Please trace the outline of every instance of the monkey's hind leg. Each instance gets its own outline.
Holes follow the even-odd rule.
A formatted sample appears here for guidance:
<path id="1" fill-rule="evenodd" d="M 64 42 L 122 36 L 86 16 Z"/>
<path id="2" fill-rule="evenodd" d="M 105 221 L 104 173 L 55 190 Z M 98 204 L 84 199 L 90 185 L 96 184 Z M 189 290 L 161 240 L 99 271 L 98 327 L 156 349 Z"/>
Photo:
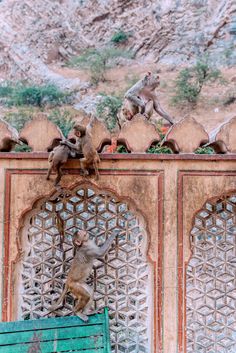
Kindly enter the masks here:
<path id="1" fill-rule="evenodd" d="M 49 167 L 48 170 L 46 178 L 47 181 L 48 179 L 49 181 L 50 177 L 53 167 L 53 162 L 51 162 Z"/>
<path id="2" fill-rule="evenodd" d="M 62 166 L 60 162 L 56 167 L 55 170 L 56 168 L 57 176 L 55 180 L 54 185 L 55 186 L 57 186 L 61 179 L 63 174 L 62 170 Z"/>
<path id="3" fill-rule="evenodd" d="M 95 171 L 95 176 L 96 174 L 95 180 L 99 180 L 99 176 L 98 165 L 98 161 L 99 160 L 95 159 L 93 164 Z"/>
<path id="4" fill-rule="evenodd" d="M 153 113 L 154 108 L 154 104 L 152 100 L 151 100 L 149 101 L 148 101 L 145 107 L 145 110 L 143 115 L 149 120 L 151 117 Z"/>
<path id="5" fill-rule="evenodd" d="M 83 312 L 85 308 L 89 302 L 91 297 L 90 290 L 86 288 L 89 287 L 84 283 L 82 284 L 78 283 L 74 283 L 71 285 L 70 283 L 70 290 L 73 295 L 77 298 L 77 303 L 75 307 L 75 311 L 77 316 L 79 317 L 84 321 L 88 321 L 88 316 L 85 314 Z"/>
<path id="6" fill-rule="evenodd" d="M 81 175 L 88 176 L 89 174 L 89 172 L 87 168 L 87 159 L 85 158 L 81 158 L 80 161 L 81 171 Z"/>

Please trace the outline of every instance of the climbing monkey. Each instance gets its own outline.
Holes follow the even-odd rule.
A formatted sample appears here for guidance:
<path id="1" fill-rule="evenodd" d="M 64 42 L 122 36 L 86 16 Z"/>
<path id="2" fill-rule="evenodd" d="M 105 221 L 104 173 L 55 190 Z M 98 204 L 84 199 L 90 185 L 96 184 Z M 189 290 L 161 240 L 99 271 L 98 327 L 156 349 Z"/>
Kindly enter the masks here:
<path id="1" fill-rule="evenodd" d="M 74 235 L 73 244 L 75 248 L 75 255 L 70 268 L 65 285 L 64 289 L 61 295 L 55 305 L 50 308 L 50 311 L 56 310 L 60 304 L 63 300 L 67 292 L 71 292 L 74 297 L 78 300 L 75 307 L 75 311 L 80 318 L 84 321 L 88 321 L 88 314 L 92 314 L 92 312 L 89 313 L 89 307 L 92 301 L 93 297 L 93 293 L 91 287 L 87 285 L 86 280 L 89 276 L 92 270 L 94 261 L 96 259 L 103 258 L 105 254 L 106 254 L 115 238 L 119 234 L 114 233 L 109 237 L 101 247 L 99 247 L 95 244 L 94 240 L 89 239 L 89 235 L 87 231 L 81 230 Z"/>
<path id="2" fill-rule="evenodd" d="M 149 71 L 144 77 L 144 78 L 140 80 L 125 93 L 125 100 L 119 114 L 119 118 L 122 123 L 126 120 L 132 120 L 133 116 L 139 113 L 143 114 L 148 120 L 152 115 L 154 110 L 162 117 L 167 120 L 171 124 L 173 124 L 173 119 L 162 108 L 159 103 L 157 95 L 155 90 L 160 84 L 160 78 L 158 74 L 153 74 Z"/>

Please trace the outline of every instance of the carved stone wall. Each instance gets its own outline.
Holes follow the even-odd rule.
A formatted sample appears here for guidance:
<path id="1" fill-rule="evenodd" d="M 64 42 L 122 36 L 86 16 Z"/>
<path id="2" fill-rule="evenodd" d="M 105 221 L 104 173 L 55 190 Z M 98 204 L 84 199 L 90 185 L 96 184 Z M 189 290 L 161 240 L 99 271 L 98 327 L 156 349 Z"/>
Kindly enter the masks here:
<path id="1" fill-rule="evenodd" d="M 203 209 L 196 215 L 191 233 L 191 237 L 192 255 L 187 267 L 186 288 L 187 300 L 186 304 L 187 330 L 187 353 L 232 353 L 236 352 L 236 315 L 235 313 L 236 305 L 236 193 L 211 201 L 206 202 Z"/>
<path id="2" fill-rule="evenodd" d="M 73 234 L 79 229 L 86 229 L 99 246 L 115 231 L 118 235 L 115 245 L 103 260 L 96 261 L 93 273 L 89 281 L 94 290 L 95 309 L 100 309 L 107 305 L 110 310 L 110 321 L 111 337 L 113 352 L 151 352 L 151 333 L 152 321 L 151 317 L 152 305 L 152 270 L 146 259 L 147 241 L 145 227 L 139 215 L 130 210 L 128 204 L 109 192 L 85 185 L 79 186 L 72 190 L 43 201 L 26 216 L 25 223 L 21 236 L 21 245 L 24 255 L 18 266 L 17 271 L 19 278 L 16 287 L 19 312 L 18 319 L 39 318 L 53 316 L 73 315 L 74 299 L 68 292 L 64 301 L 58 309 L 51 313 L 49 309 L 61 295 L 73 255 L 73 247 L 72 242 Z M 58 232 L 56 220 L 58 215 L 63 219 L 65 234 L 65 240 L 60 248 L 60 236 Z"/>
<path id="3" fill-rule="evenodd" d="M 69 294 L 58 310 L 50 314 L 48 308 L 59 296 L 62 290 L 73 253 L 71 241 L 76 228 L 85 227 L 100 245 L 116 227 L 120 235 L 104 262 L 97 262 L 94 270 L 96 307 L 101 307 L 104 303 L 109 306 L 112 344 L 117 352 L 184 353 L 215 353 L 218 346 L 223 353 L 235 350 L 234 329 L 234 291 L 235 279 L 233 270 L 234 266 L 235 208 L 235 201 L 229 199 L 236 191 L 236 154 L 212 155 L 179 154 L 175 155 L 134 154 L 100 154 L 100 179 L 95 183 L 93 174 L 87 178 L 80 175 L 77 158 L 70 160 L 65 168 L 61 186 L 67 191 L 64 196 L 54 190 L 53 180 L 46 181 L 48 153 L 0 153 L 0 268 L 1 272 L 0 291 L 0 309 L 1 321 L 14 321 L 22 318 L 72 314 L 72 299 Z M 65 219 L 66 238 L 61 250 L 55 216 L 59 213 Z M 198 237 L 198 233 L 207 234 L 206 250 Z M 213 325 L 214 314 L 219 325 Z M 140 245 L 136 244 L 134 239 L 139 239 Z M 188 238 L 192 231 L 191 244 Z"/>

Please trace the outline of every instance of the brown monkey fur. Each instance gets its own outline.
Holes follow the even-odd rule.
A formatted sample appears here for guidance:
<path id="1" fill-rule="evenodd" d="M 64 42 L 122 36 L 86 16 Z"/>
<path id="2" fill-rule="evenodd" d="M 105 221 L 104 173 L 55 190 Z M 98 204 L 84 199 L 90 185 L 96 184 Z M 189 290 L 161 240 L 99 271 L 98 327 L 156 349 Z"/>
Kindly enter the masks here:
<path id="1" fill-rule="evenodd" d="M 61 295 L 57 301 L 55 305 L 50 308 L 50 311 L 56 310 L 60 304 L 63 300 L 67 292 L 71 292 L 73 296 L 77 299 L 75 310 L 76 314 L 84 321 L 88 321 L 88 313 L 90 305 L 92 301 L 93 297 L 92 289 L 87 285 L 86 280 L 92 272 L 93 264 L 95 259 L 103 258 L 109 249 L 117 234 L 113 233 L 105 242 L 100 248 L 95 244 L 94 240 L 89 239 L 89 235 L 87 231 L 81 230 L 74 235 L 73 244 L 75 248 L 75 255 L 70 268 L 65 285 L 64 289 Z"/>
<path id="2" fill-rule="evenodd" d="M 74 127 L 74 132 L 75 136 L 79 138 L 80 146 L 82 153 L 84 157 L 80 159 L 80 164 L 81 170 L 83 175 L 90 175 L 88 170 L 91 166 L 95 169 L 96 179 L 97 181 L 99 179 L 98 164 L 100 163 L 100 159 L 98 154 L 96 150 L 93 145 L 91 136 L 87 130 L 87 128 L 81 125 L 77 124 Z M 61 143 L 65 144 L 79 153 L 78 148 L 77 146 L 70 143 L 67 140 L 62 142 Z"/>
<path id="3" fill-rule="evenodd" d="M 2 141 L 2 143 L 0 148 L 0 152 L 9 152 L 13 150 L 16 144 L 23 145 L 25 143 L 27 144 L 26 140 L 22 138 L 16 139 L 8 137 L 5 137 Z"/>
<path id="4" fill-rule="evenodd" d="M 55 224 L 58 230 L 58 232 L 60 236 L 60 247 L 62 250 L 62 245 L 64 241 L 65 235 L 65 222 L 61 217 L 59 212 L 56 212 L 55 217 Z"/>
<path id="5" fill-rule="evenodd" d="M 126 120 L 132 120 L 133 116 L 139 113 L 143 114 L 148 120 L 152 115 L 154 110 L 162 117 L 167 120 L 168 120 L 170 124 L 173 124 L 173 120 L 161 107 L 159 103 L 157 95 L 155 90 L 160 84 L 160 78 L 158 74 L 153 74 L 149 71 L 145 76 L 127 91 L 125 95 L 125 99 L 123 105 L 119 114 L 119 119 L 123 122 Z"/>
<path id="6" fill-rule="evenodd" d="M 51 172 L 54 170 L 57 174 L 54 184 L 56 186 L 60 181 L 63 174 L 62 171 L 62 167 L 67 161 L 70 155 L 74 157 L 75 153 L 72 152 L 70 147 L 69 147 L 65 144 L 60 144 L 51 151 L 48 158 L 49 166 L 46 179 L 49 180 L 50 178 Z M 69 139 L 69 141 L 74 145 L 76 141 L 74 138 Z"/>

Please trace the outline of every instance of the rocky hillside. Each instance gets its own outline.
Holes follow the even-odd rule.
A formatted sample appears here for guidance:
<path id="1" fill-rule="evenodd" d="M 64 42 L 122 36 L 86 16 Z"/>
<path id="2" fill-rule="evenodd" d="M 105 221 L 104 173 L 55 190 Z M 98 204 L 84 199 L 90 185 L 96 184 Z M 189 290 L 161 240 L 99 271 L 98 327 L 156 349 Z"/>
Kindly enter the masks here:
<path id="1" fill-rule="evenodd" d="M 129 34 L 128 45 L 142 63 L 147 62 L 175 65 L 182 63 L 192 62 L 197 56 L 207 52 L 217 63 L 232 65 L 235 61 L 235 48 L 236 4 L 234 0 L 77 0 L 1 0 L 0 5 L 0 77 L 18 79 L 29 78 L 37 82 L 46 80 L 65 88 L 86 86 L 77 78 L 65 78 L 51 70 L 49 64 L 56 61 L 64 61 L 88 47 L 101 46 L 109 42 L 113 34 L 121 29 Z"/>

